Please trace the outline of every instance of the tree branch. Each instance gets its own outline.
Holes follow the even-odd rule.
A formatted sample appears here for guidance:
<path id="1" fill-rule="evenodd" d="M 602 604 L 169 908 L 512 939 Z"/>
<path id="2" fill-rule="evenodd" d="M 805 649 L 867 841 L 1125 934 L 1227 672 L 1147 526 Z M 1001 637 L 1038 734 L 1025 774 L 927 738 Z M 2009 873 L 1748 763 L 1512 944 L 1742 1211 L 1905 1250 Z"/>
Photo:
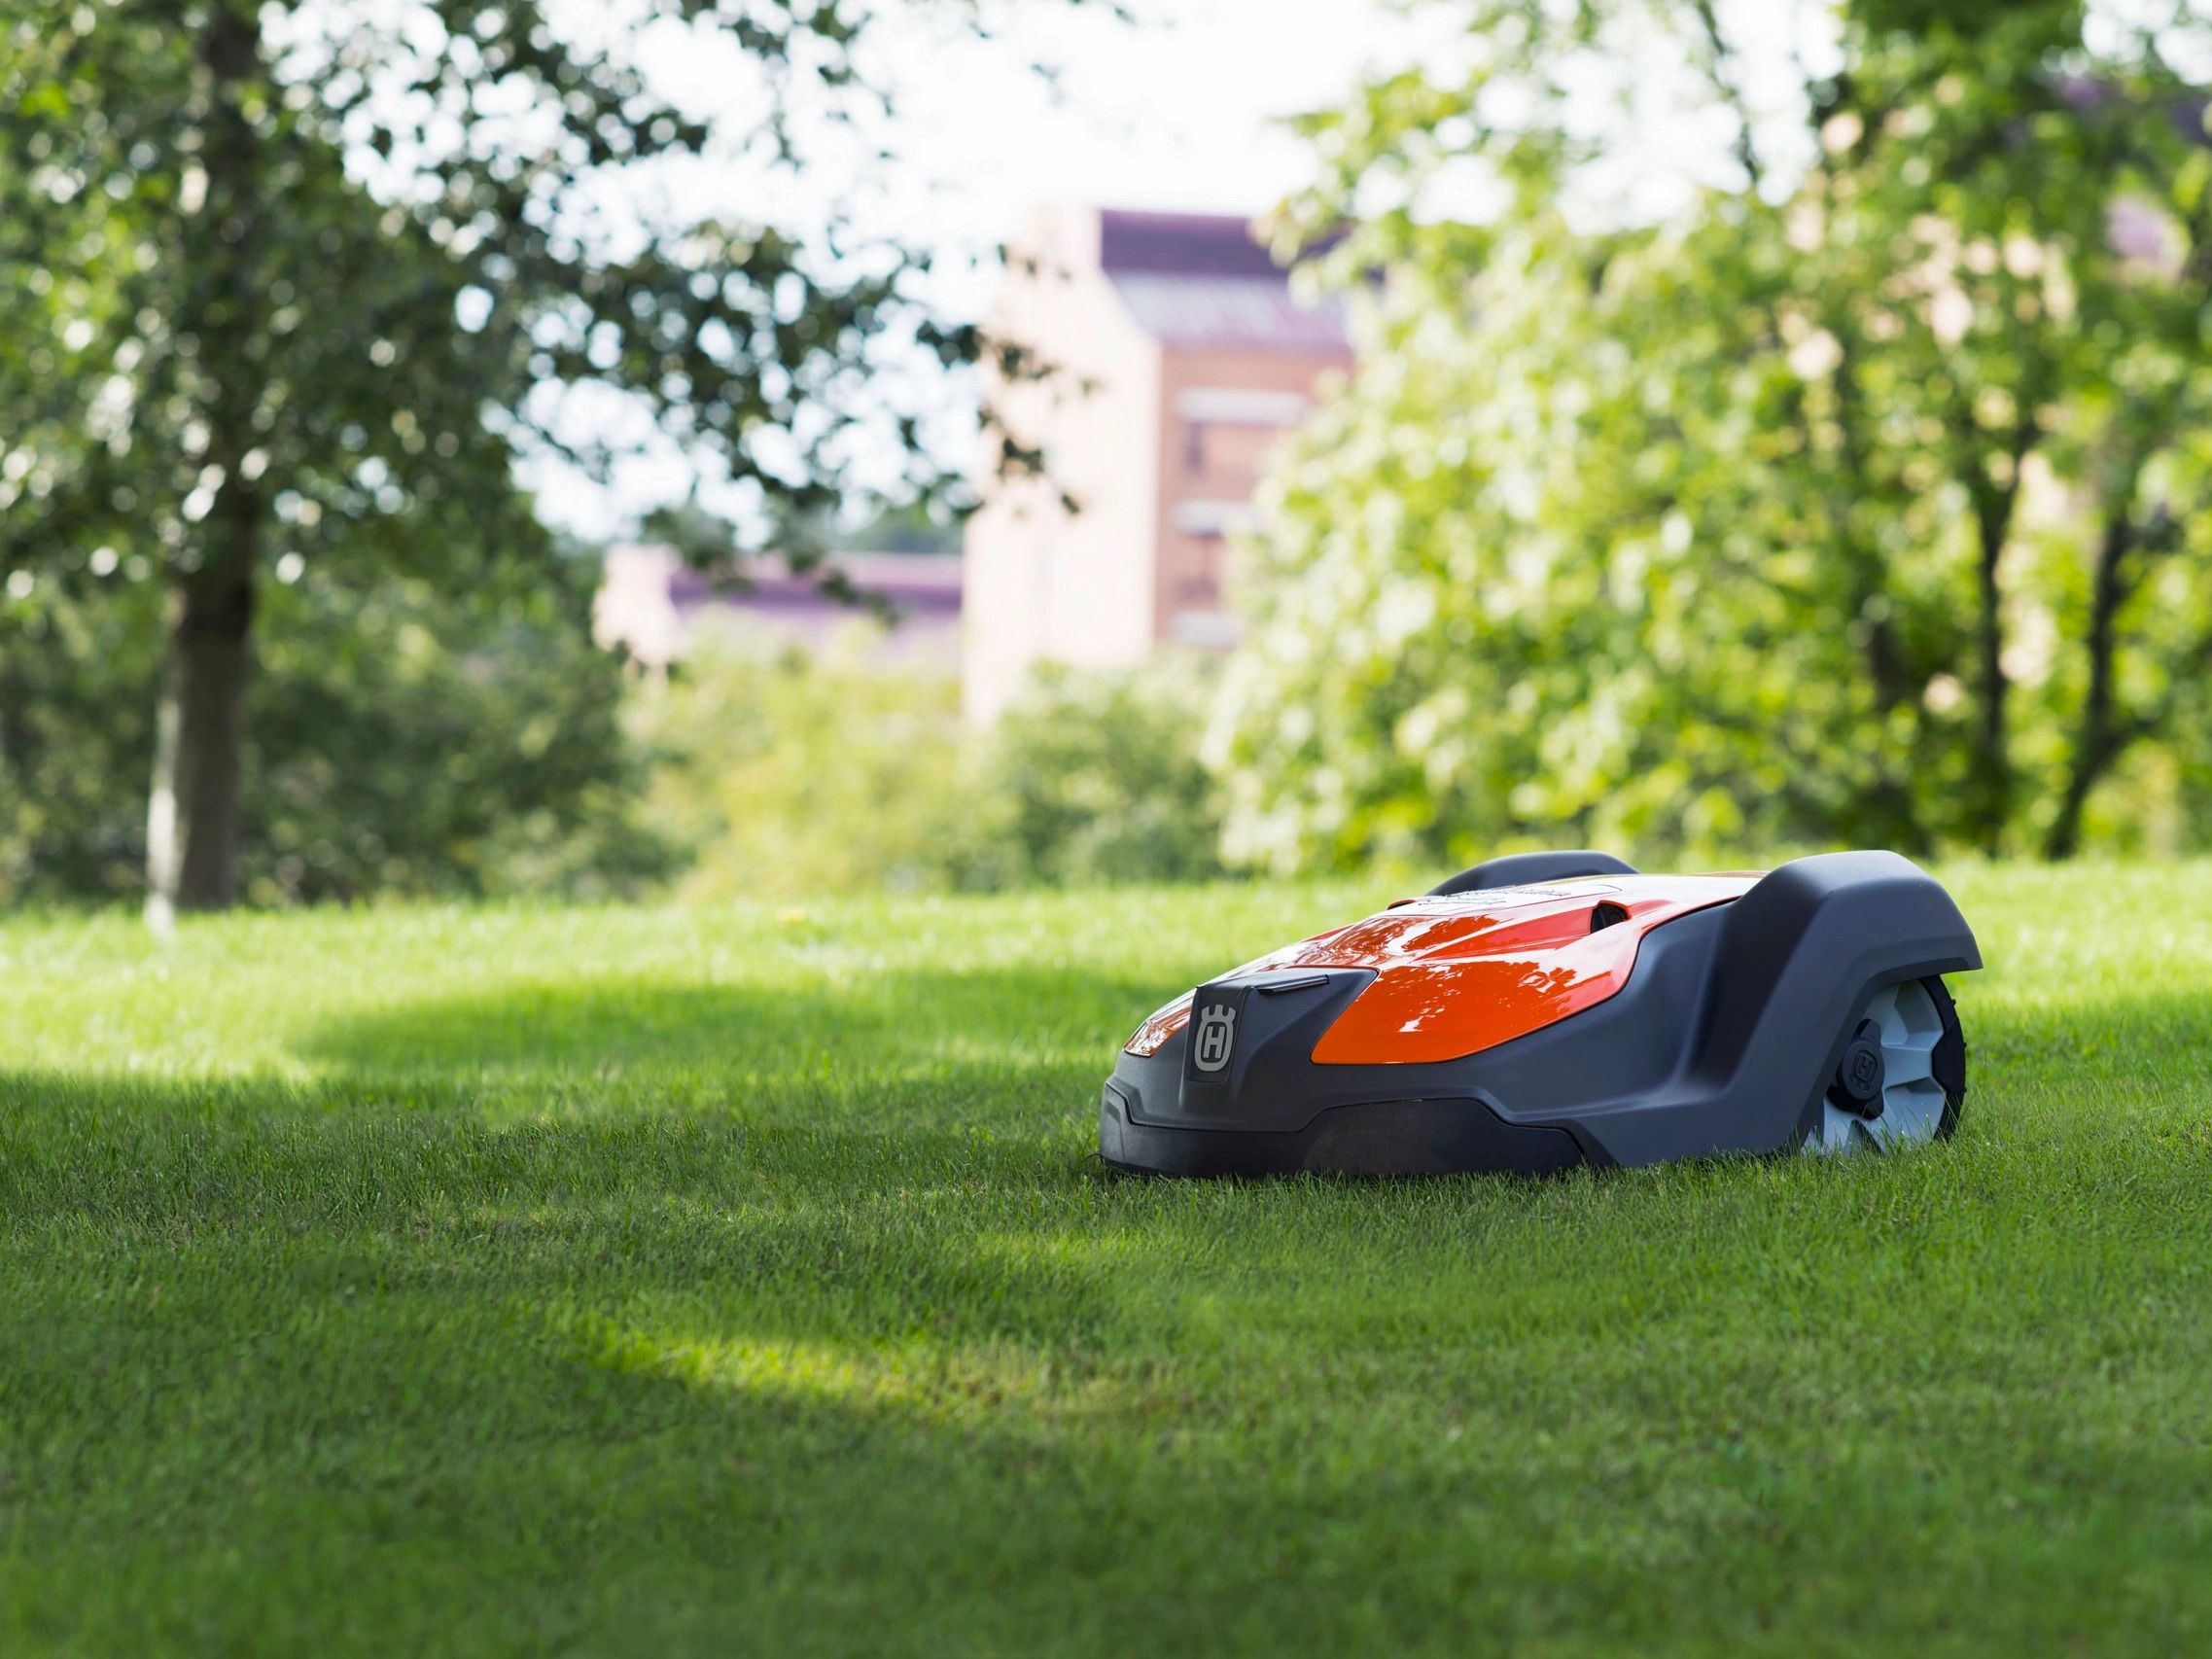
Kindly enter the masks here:
<path id="1" fill-rule="evenodd" d="M 2132 554 L 2163 552 L 2179 543 L 2179 523 L 2162 504 L 2145 526 L 2135 524 L 2131 509 L 2133 490 L 2143 461 L 2139 455 L 2123 472 L 2123 483 L 2113 494 L 2093 567 L 2090 615 L 2085 645 L 2089 654 L 2089 678 L 2067 782 L 2044 847 L 2048 859 L 2069 859 L 2079 852 L 2083 818 L 2089 795 L 2127 749 L 2164 724 L 2165 707 L 2122 719 L 2116 707 L 2114 681 L 2119 614 L 2140 585 L 2144 570 L 2129 565 Z M 2201 655 L 2212 660 L 2212 636 L 2199 647 Z"/>
<path id="2" fill-rule="evenodd" d="M 2000 566 L 2019 501 L 2021 467 L 2040 436 L 2032 388 L 2021 388 L 2020 412 L 2006 448 L 2011 467 L 2005 483 L 1999 486 L 1988 477 L 1987 462 L 1977 443 L 1967 444 L 1968 487 L 1975 511 L 1978 545 L 1977 581 L 1977 638 L 1982 727 L 1974 762 L 1980 788 L 1980 837 L 1984 851 L 1995 853 L 2012 812 L 2013 782 L 2009 752 L 2009 679 L 2003 665 L 2004 640 Z M 1964 412 L 1967 431 L 1972 432 L 1971 411 Z"/>
<path id="3" fill-rule="evenodd" d="M 1703 66 L 1707 78 L 1735 117 L 1737 129 L 1734 151 L 1745 172 L 1751 192 L 1756 194 L 1763 183 L 1763 169 L 1756 145 L 1751 115 L 1739 88 L 1725 70 L 1733 54 L 1723 36 L 1712 0 L 1691 0 L 1691 7 L 1704 34 L 1708 54 Z"/>

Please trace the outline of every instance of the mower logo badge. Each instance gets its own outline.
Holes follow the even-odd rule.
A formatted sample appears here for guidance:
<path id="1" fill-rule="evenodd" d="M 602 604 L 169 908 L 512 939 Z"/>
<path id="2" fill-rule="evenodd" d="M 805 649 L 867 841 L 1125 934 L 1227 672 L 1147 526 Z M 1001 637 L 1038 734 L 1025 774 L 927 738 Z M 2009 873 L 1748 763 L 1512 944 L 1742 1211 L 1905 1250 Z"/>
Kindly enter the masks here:
<path id="1" fill-rule="evenodd" d="M 1214 1005 L 1202 1010 L 1194 1034 L 1193 1062 L 1197 1070 L 1207 1073 L 1219 1072 L 1227 1066 L 1233 1051 L 1235 1028 L 1238 1009 L 1230 1005 Z"/>
<path id="2" fill-rule="evenodd" d="M 1853 1055 L 1849 1080 L 1855 1092 L 1871 1097 L 1878 1080 L 1878 1056 L 1871 1047 L 1862 1049 Z"/>

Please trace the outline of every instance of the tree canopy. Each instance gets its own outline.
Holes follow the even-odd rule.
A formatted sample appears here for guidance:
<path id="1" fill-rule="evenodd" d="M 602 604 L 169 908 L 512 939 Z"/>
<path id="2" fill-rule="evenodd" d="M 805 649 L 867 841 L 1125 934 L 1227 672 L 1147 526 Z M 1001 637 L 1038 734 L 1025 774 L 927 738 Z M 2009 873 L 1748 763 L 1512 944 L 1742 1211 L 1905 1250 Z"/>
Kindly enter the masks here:
<path id="1" fill-rule="evenodd" d="M 1281 219 L 1286 247 L 1352 221 L 1329 267 L 1369 294 L 1362 368 L 1277 471 L 1272 530 L 1249 553 L 1255 618 L 1212 739 L 1235 794 L 1234 851 L 1281 865 L 1567 834 L 1658 847 L 1851 842 L 2071 853 L 2090 830 L 2138 834 L 2145 794 L 2200 788 L 2212 626 L 2211 146 L 2204 120 L 2212 27 L 2182 8 L 2063 5 L 1720 8 L 1696 0 L 1466 4 L 1464 50 L 1370 85 L 1353 105 L 1312 122 L 1323 175 Z"/>
<path id="2" fill-rule="evenodd" d="M 856 395 L 883 340 L 955 364 L 980 349 L 972 330 L 941 327 L 912 301 L 913 251 L 857 240 L 828 209 L 819 237 L 692 208 L 708 162 L 790 168 L 798 102 L 833 120 L 871 100 L 859 53 L 872 12 L 846 0 L 641 0 L 574 8 L 522 0 L 24 0 L 0 29 L 0 572 L 10 651 L 24 651 L 52 603 L 126 584 L 161 593 L 166 644 L 148 830 L 150 877 L 158 902 L 219 906 L 237 894 L 249 672 L 269 573 L 304 571 L 363 592 L 392 575 L 457 593 L 548 563 L 555 551 L 514 477 L 518 455 L 555 453 L 601 473 L 643 444 L 675 446 L 718 476 L 721 500 L 755 524 L 820 513 L 850 493 L 856 431 L 867 421 L 906 463 L 891 493 L 929 502 L 959 484 L 922 446 L 915 411 Z M 637 45 L 656 32 L 730 65 L 719 111 L 680 102 L 640 66 Z"/>

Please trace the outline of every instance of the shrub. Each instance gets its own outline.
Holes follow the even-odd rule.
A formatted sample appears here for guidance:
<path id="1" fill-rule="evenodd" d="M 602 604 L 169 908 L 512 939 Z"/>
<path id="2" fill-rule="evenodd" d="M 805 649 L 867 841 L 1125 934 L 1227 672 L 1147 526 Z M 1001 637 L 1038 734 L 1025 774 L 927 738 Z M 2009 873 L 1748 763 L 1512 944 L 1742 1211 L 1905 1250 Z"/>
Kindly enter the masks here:
<path id="1" fill-rule="evenodd" d="M 1134 675 L 1056 672 L 1042 676 L 1032 698 L 1006 716 L 992 735 L 986 779 L 1003 816 L 997 827 L 1009 880 L 1055 885 L 1204 879 L 1221 873 L 1219 791 L 1199 760 L 1198 746 L 1210 678 L 1192 664 L 1165 663 Z"/>
<path id="2" fill-rule="evenodd" d="M 954 682 L 921 672 L 868 668 L 850 651 L 817 662 L 798 653 L 776 656 L 723 653 L 693 657 L 665 684 L 640 684 L 632 729 L 656 756 L 650 818 L 691 861 L 678 890 L 684 898 L 782 897 L 873 890 L 927 891 L 1203 878 L 1219 872 L 1217 794 L 1195 757 L 1201 682 L 1189 671 L 1045 676 L 1031 701 L 987 732 L 963 725 Z"/>
<path id="3" fill-rule="evenodd" d="M 987 829 L 977 823 L 977 798 L 952 680 L 917 672 L 865 669 L 844 652 L 820 664 L 796 651 L 781 655 L 708 651 L 680 665 L 666 682 L 637 688 L 631 730 L 655 754 L 649 819 L 683 849 L 690 866 L 677 888 L 683 898 L 800 897 L 828 892 L 938 890 L 956 885 Z"/>
<path id="4" fill-rule="evenodd" d="M 666 876 L 672 855 L 636 816 L 645 771 L 620 727 L 621 670 L 584 633 L 592 569 L 579 564 L 518 591 L 483 590 L 458 601 L 415 581 L 384 579 L 364 592 L 310 573 L 263 596 L 272 619 L 252 683 L 241 882 L 250 902 L 276 905 L 389 894 L 631 893 Z M 154 584 L 118 572 L 106 582 L 42 583 L 14 606 L 0 651 L 0 897 L 113 900 L 143 892 L 146 789 L 152 766 L 154 686 L 158 670 L 158 596 Z"/>

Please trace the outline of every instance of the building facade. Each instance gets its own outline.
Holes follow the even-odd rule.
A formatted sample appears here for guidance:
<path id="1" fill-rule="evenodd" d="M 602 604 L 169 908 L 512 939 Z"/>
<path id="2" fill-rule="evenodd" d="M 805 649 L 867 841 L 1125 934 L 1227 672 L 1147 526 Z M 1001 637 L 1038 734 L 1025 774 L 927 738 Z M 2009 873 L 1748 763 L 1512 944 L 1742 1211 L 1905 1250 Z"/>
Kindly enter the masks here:
<path id="1" fill-rule="evenodd" d="M 648 543 L 610 547 L 593 609 L 593 637 L 604 649 L 622 649 L 640 667 L 658 673 L 704 646 L 738 652 L 800 650 L 816 655 L 843 649 L 864 664 L 950 674 L 957 670 L 962 598 L 962 560 L 953 553 L 836 552 L 818 568 L 796 572 L 772 555 L 746 564 L 743 583 L 720 583 L 686 565 L 671 547 Z M 897 625 L 884 630 L 852 605 L 823 592 L 822 576 L 831 572 L 891 608 Z"/>
<path id="2" fill-rule="evenodd" d="M 1249 520 L 1253 493 L 1276 441 L 1304 416 L 1320 377 L 1350 366 L 1352 356 L 1341 305 L 1296 303 L 1285 276 L 1239 218 L 1059 208 L 1039 215 L 1010 250 L 995 329 L 1035 353 L 1049 372 L 997 392 L 1010 436 L 1044 452 L 1044 477 L 984 480 L 985 503 L 966 530 L 962 655 L 964 702 L 972 718 L 989 721 L 1019 698 L 1036 666 L 1048 661 L 1089 668 L 1133 666 L 1169 642 L 1220 649 L 1236 638 L 1227 593 L 1229 536 Z"/>

